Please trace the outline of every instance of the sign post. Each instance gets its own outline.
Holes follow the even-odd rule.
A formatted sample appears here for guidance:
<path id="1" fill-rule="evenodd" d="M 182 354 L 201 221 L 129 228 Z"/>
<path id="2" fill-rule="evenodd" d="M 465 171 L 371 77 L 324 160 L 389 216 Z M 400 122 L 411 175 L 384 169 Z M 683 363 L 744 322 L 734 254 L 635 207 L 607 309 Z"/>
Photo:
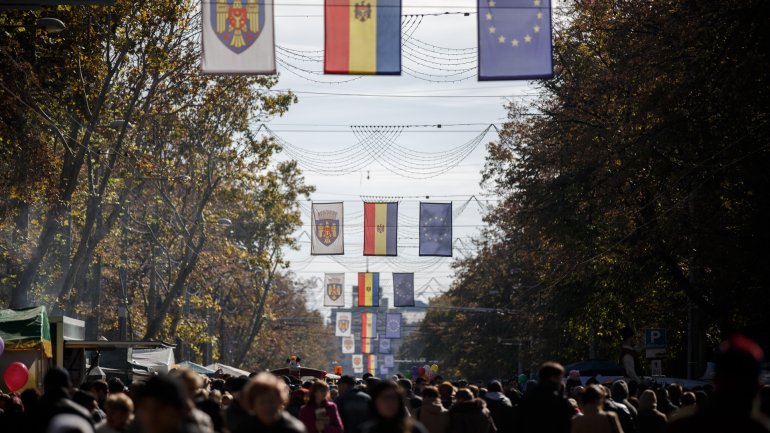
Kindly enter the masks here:
<path id="1" fill-rule="evenodd" d="M 667 336 L 666 329 L 660 328 L 645 329 L 645 352 L 647 360 L 651 360 L 650 369 L 653 376 L 660 376 L 663 374 L 662 367 L 662 359 L 666 358 L 667 340 Z"/>

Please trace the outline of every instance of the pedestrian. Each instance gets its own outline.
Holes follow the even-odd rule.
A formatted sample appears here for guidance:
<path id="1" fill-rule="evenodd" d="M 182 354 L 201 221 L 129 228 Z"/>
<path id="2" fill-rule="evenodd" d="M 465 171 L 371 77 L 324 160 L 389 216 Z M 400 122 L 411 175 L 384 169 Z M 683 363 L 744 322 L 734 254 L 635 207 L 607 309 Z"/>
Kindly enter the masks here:
<path id="1" fill-rule="evenodd" d="M 285 410 L 289 397 L 289 389 L 285 382 L 269 373 L 260 373 L 248 381 L 236 399 L 241 403 L 234 403 L 230 406 L 239 405 L 247 410 L 250 415 L 239 423 L 237 427 L 229 425 L 230 433 L 307 433 L 304 425 Z"/>
<path id="2" fill-rule="evenodd" d="M 619 331 L 622 339 L 622 343 L 620 348 L 619 363 L 624 367 L 625 375 L 629 382 L 634 382 L 638 384 L 642 383 L 643 372 L 643 367 L 639 356 L 639 352 L 636 346 L 636 338 L 634 329 L 628 326 L 626 326 Z"/>
<path id="3" fill-rule="evenodd" d="M 141 432 L 146 433 L 212 433 L 212 431 L 197 423 L 190 415 L 193 408 L 188 398 L 184 386 L 178 378 L 167 375 L 153 376 L 139 389 L 136 402 L 136 417 Z"/>
<path id="4" fill-rule="evenodd" d="M 441 405 L 440 396 L 436 387 L 430 386 L 425 386 L 422 391 L 422 405 L 412 414 L 414 418 L 420 422 L 425 426 L 429 433 L 447 433 L 449 430 L 450 418 L 449 411 Z"/>
<path id="5" fill-rule="evenodd" d="M 407 399 L 407 408 L 410 414 L 411 414 L 418 408 L 422 405 L 422 400 L 420 396 L 415 395 L 412 389 L 412 384 L 411 380 L 405 378 L 403 379 L 399 379 L 397 383 L 404 393 Z"/>
<path id="6" fill-rule="evenodd" d="M 309 400 L 309 390 L 304 388 L 299 388 L 290 392 L 290 397 L 289 404 L 287 410 L 291 415 L 298 419 L 299 419 L 300 415 L 300 411 L 301 407 L 305 405 Z"/>
<path id="7" fill-rule="evenodd" d="M 310 391 L 310 399 L 306 405 L 301 408 L 300 413 L 300 420 L 305 426 L 308 433 L 343 433 L 343 424 L 336 404 L 329 400 L 330 389 L 328 384 L 321 380 L 315 380 L 311 386 Z"/>
<path id="8" fill-rule="evenodd" d="M 667 429 L 667 418 L 663 413 L 657 410 L 657 398 L 654 391 L 648 389 L 643 391 L 638 400 L 639 406 L 637 421 L 639 433 L 664 433 Z"/>
<path id="9" fill-rule="evenodd" d="M 498 431 L 484 400 L 482 399 L 474 399 L 472 393 L 466 387 L 457 391 L 455 397 L 456 403 L 449 409 L 450 421 L 449 433 L 494 433 Z"/>
<path id="10" fill-rule="evenodd" d="M 73 401 L 86 409 L 90 413 L 93 423 L 97 424 L 104 420 L 106 416 L 103 411 L 99 408 L 96 396 L 93 393 L 79 389 L 74 392 L 73 397 Z"/>
<path id="11" fill-rule="evenodd" d="M 374 385 L 370 392 L 372 399 L 370 403 L 370 412 L 372 415 L 372 419 L 361 426 L 360 433 L 428 433 L 423 425 L 409 416 L 406 407 L 407 404 L 405 395 L 401 391 L 397 383 L 392 381 L 381 381 Z"/>
<path id="12" fill-rule="evenodd" d="M 106 419 L 96 427 L 96 433 L 125 433 L 130 423 L 133 419 L 134 405 L 131 399 L 125 393 L 119 392 L 108 396 L 104 404 L 104 410 L 106 415 Z"/>
<path id="13" fill-rule="evenodd" d="M 503 394 L 503 389 L 502 384 L 498 381 L 491 381 L 487 387 L 487 392 L 483 398 L 496 426 L 498 431 L 505 432 L 513 431 L 514 421 L 514 410 L 513 405 L 509 398 Z"/>
<path id="14" fill-rule="evenodd" d="M 439 392 L 441 401 L 443 406 L 448 409 L 454 404 L 454 394 L 456 390 L 454 386 L 448 381 L 438 382 L 437 388 Z"/>
<path id="15" fill-rule="evenodd" d="M 605 387 L 601 386 L 605 395 L 604 410 L 613 413 L 617 416 L 624 433 L 636 433 L 636 425 L 635 418 L 629 408 L 624 404 L 617 402 L 611 398 L 611 391 Z"/>
<path id="16" fill-rule="evenodd" d="M 624 433 L 616 414 L 611 412 L 604 411 L 604 404 L 606 396 L 605 391 L 600 385 L 588 385 L 582 395 L 580 404 L 582 415 L 573 417 L 571 425 L 571 433 Z"/>
<path id="17" fill-rule="evenodd" d="M 520 422 L 519 431 L 526 433 L 568 433 L 571 428 L 571 420 L 576 412 L 563 393 L 562 380 L 564 373 L 564 369 L 560 364 L 553 362 L 546 362 L 541 367 L 538 374 L 539 381 L 532 385 L 528 385 L 528 389 L 521 401 L 518 408 Z"/>
<path id="18" fill-rule="evenodd" d="M 369 417 L 369 410 L 371 398 L 368 394 L 356 386 L 356 380 L 351 376 L 343 374 L 338 383 L 340 394 L 335 402 L 339 411 L 345 433 L 355 433 L 361 424 L 367 421 Z"/>
<path id="19" fill-rule="evenodd" d="M 659 411 L 665 415 L 670 420 L 673 413 L 679 409 L 670 401 L 669 394 L 668 390 L 664 387 L 660 387 L 655 390 L 658 404 L 657 405 Z"/>
<path id="20" fill-rule="evenodd" d="M 48 425 L 55 416 L 62 414 L 68 414 L 78 416 L 84 419 L 93 426 L 92 416 L 85 408 L 72 401 L 70 397 L 72 392 L 72 384 L 68 371 L 60 367 L 49 369 L 44 378 L 44 394 L 38 402 L 34 413 L 30 414 L 29 419 L 31 422 L 30 431 L 43 433 L 47 431 Z"/>

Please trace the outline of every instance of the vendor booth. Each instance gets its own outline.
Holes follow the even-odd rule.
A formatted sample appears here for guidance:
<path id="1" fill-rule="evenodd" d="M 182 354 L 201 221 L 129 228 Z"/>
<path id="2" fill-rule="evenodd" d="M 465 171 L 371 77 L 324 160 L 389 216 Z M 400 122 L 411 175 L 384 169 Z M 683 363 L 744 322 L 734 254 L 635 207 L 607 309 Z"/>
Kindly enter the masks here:
<path id="1" fill-rule="evenodd" d="M 11 391 L 19 392 L 25 389 L 35 387 L 42 389 L 43 376 L 47 370 L 53 355 L 50 328 L 46 308 L 41 306 L 16 310 L 5 309 L 0 311 L 0 336 L 4 343 L 4 351 L 0 357 L 0 372 L 3 376 L 0 387 L 5 392 Z M 8 382 L 14 384 L 14 389 L 9 389 Z"/>

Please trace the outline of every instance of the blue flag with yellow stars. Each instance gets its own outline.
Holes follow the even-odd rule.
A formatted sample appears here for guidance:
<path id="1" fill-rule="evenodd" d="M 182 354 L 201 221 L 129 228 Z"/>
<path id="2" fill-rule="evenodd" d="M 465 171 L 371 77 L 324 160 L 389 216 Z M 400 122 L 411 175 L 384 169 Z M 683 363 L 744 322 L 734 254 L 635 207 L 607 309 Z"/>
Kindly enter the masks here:
<path id="1" fill-rule="evenodd" d="M 452 257 L 452 203 L 420 203 L 419 240 L 419 256 L 433 256 Z"/>
<path id="2" fill-rule="evenodd" d="M 478 30 L 479 60 L 478 77 L 480 81 L 489 80 L 506 80 L 552 78 L 553 74 L 551 21 L 550 0 L 478 0 Z"/>

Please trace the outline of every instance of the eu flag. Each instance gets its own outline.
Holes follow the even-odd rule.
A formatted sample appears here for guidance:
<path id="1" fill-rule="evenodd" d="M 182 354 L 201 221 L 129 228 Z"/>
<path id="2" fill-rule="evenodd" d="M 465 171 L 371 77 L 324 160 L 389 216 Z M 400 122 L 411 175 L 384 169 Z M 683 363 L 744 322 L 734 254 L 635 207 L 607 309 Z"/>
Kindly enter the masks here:
<path id="1" fill-rule="evenodd" d="M 392 273 L 393 280 L 394 294 L 394 307 L 411 307 L 415 306 L 414 295 L 414 273 Z"/>
<path id="2" fill-rule="evenodd" d="M 553 74 L 550 0 L 478 0 L 479 80 L 505 80 L 551 78 Z"/>
<path id="3" fill-rule="evenodd" d="M 419 240 L 419 256 L 433 256 L 452 257 L 452 203 L 420 203 Z"/>

